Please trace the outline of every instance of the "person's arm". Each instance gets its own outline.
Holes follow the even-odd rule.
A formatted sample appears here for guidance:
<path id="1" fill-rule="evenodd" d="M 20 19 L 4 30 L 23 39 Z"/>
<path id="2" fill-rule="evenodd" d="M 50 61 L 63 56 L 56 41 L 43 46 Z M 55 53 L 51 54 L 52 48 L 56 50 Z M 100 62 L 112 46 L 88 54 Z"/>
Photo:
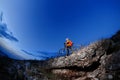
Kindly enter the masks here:
<path id="1" fill-rule="evenodd" d="M 66 49 L 66 43 L 65 41 L 64 46 Z"/>

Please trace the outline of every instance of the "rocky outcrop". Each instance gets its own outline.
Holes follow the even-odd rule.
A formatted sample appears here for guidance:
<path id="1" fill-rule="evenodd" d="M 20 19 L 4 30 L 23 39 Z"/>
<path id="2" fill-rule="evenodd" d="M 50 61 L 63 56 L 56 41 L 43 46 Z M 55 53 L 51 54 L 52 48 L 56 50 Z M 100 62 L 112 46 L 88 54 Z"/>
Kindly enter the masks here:
<path id="1" fill-rule="evenodd" d="M 97 41 L 83 48 L 78 51 L 74 52 L 69 56 L 61 57 L 52 59 L 48 61 L 49 65 L 49 67 L 53 73 L 59 76 L 61 76 L 62 79 L 69 80 L 119 80 L 120 78 L 120 31 L 118 31 L 117 34 L 108 39 L 104 39 L 99 41 Z"/>
<path id="2" fill-rule="evenodd" d="M 102 55 L 106 54 L 106 52 L 108 48 L 108 46 L 111 42 L 108 40 L 104 40 L 97 42 L 93 43 L 88 46 L 84 48 L 79 50 L 78 52 L 74 53 L 69 56 L 62 57 L 56 58 L 54 59 L 51 65 L 52 68 L 55 68 L 68 67 L 74 66 L 79 67 L 87 67 L 91 65 L 92 65 L 93 62 L 99 61 L 102 56 Z"/>

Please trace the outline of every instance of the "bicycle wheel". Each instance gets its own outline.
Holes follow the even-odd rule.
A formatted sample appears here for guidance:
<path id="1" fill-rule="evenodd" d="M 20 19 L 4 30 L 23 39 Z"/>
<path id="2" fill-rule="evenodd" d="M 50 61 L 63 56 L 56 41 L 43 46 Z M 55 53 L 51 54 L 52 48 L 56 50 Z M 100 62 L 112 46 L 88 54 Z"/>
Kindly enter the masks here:
<path id="1" fill-rule="evenodd" d="M 64 48 L 63 48 L 59 50 L 58 55 L 59 56 L 64 56 L 66 53 L 68 51 Z"/>

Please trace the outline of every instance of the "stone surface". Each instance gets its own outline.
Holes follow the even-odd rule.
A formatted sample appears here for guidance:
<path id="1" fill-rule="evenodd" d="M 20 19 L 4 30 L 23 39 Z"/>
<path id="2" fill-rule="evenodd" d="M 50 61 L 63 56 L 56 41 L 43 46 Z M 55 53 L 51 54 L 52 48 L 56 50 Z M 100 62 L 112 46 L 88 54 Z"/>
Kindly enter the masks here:
<path id="1" fill-rule="evenodd" d="M 81 49 L 76 53 L 72 52 L 74 53 L 66 57 L 61 57 L 53 59 L 52 62 L 49 62 L 50 66 L 49 68 L 52 68 L 52 70 L 55 70 L 59 68 L 59 70 L 61 69 L 62 71 L 62 69 L 66 70 L 70 69 L 68 70 L 76 71 L 76 73 L 81 73 L 85 75 L 79 76 L 79 78 L 74 78 L 77 80 L 99 80 L 114 79 L 119 80 L 120 78 L 119 79 L 120 73 L 120 40 L 119 40 L 120 38 L 116 36 L 120 36 L 119 31 L 117 34 L 113 36 L 109 39 L 105 39 L 92 43 L 89 45 L 85 47 L 84 47 Z M 110 76 L 111 72 L 113 74 L 112 77 Z M 109 74 L 109 77 L 106 75 Z M 60 74 L 60 71 L 59 72 Z M 66 72 L 67 74 L 67 71 Z"/>

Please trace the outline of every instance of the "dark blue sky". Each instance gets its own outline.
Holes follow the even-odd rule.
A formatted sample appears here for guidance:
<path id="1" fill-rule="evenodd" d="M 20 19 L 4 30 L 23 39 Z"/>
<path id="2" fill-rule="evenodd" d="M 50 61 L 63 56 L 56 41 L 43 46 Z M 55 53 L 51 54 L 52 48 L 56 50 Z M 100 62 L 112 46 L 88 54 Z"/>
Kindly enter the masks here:
<path id="1" fill-rule="evenodd" d="M 83 44 L 87 44 L 91 42 L 93 42 L 102 38 L 104 38 L 112 36 L 116 31 L 120 29 L 120 1 L 118 0 L 16 0 L 11 0 L 13 1 L 9 2 L 6 0 L 1 0 L 0 3 L 0 8 L 4 13 L 5 19 L 8 25 L 8 27 L 13 33 L 19 41 L 18 44 L 19 47 L 28 51 L 42 51 L 55 52 L 59 50 L 59 48 L 62 48 L 66 37 L 70 38 L 76 45 Z"/>

